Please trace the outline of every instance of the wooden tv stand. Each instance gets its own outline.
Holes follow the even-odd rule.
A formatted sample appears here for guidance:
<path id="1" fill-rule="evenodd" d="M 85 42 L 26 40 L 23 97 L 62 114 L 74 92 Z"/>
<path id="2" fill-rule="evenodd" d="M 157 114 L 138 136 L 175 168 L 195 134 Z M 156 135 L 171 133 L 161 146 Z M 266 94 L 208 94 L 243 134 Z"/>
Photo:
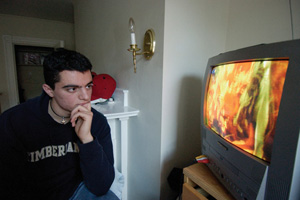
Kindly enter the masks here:
<path id="1" fill-rule="evenodd" d="M 225 200 L 234 200 L 234 199 L 216 178 L 206 165 L 201 163 L 197 163 L 183 169 L 184 177 L 183 191 L 182 196 L 182 200 L 207 200 L 207 195 L 210 195 L 216 199 Z M 200 193 L 199 189 L 197 190 L 199 187 L 201 191 L 205 191 Z"/>

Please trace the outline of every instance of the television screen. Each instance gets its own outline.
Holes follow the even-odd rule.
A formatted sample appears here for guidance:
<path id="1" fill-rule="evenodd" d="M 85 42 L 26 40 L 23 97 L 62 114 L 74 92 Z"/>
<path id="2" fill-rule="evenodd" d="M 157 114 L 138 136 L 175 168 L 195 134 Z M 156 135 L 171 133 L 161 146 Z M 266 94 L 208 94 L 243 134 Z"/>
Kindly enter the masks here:
<path id="1" fill-rule="evenodd" d="M 204 100 L 204 124 L 220 136 L 234 145 L 247 152 L 255 156 L 268 162 L 271 160 L 271 153 L 273 142 L 277 117 L 287 70 L 289 61 L 284 59 L 253 60 L 249 61 L 243 61 L 218 65 L 212 67 L 208 80 L 208 85 Z"/>

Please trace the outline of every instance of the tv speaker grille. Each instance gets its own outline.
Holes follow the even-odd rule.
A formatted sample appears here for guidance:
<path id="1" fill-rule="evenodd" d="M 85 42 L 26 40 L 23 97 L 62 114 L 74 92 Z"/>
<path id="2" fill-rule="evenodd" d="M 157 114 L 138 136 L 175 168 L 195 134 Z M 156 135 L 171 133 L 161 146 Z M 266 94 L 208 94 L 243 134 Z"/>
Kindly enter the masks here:
<path id="1" fill-rule="evenodd" d="M 289 195 L 290 183 L 287 182 L 275 176 L 271 176 L 270 178 L 269 176 L 267 183 L 267 187 L 265 199 L 288 199 Z"/>

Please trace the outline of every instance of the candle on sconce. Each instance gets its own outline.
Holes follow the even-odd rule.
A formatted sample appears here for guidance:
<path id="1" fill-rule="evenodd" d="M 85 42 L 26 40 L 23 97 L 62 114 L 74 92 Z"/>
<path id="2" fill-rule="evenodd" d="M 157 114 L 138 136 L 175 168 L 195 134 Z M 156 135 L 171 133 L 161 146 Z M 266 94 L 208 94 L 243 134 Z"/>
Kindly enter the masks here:
<path id="1" fill-rule="evenodd" d="M 136 44 L 135 37 L 135 33 L 131 33 L 131 44 L 134 45 Z"/>
<path id="2" fill-rule="evenodd" d="M 136 44 L 135 35 L 135 24 L 133 18 L 130 18 L 129 21 L 129 27 L 128 25 L 131 37 L 131 45 L 135 45 Z"/>

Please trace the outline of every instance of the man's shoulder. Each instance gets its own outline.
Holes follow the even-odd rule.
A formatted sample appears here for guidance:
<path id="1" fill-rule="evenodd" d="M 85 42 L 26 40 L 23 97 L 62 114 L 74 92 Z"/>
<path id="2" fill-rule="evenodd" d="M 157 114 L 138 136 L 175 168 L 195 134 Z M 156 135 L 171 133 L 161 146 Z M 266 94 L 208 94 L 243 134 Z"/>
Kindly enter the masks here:
<path id="1" fill-rule="evenodd" d="M 93 117 L 94 119 L 99 120 L 106 120 L 106 117 L 104 115 L 93 108 L 92 107 Z"/>
<path id="2" fill-rule="evenodd" d="M 19 115 L 25 112 L 26 112 L 26 106 L 25 104 L 27 103 L 21 103 L 23 104 L 19 104 L 8 109 L 1 114 L 2 119 L 3 117 L 7 117 L 17 115 Z"/>
<path id="3" fill-rule="evenodd" d="M 0 127 L 1 131 L 0 132 L 3 130 L 10 130 L 11 128 L 20 130 L 20 129 L 22 130 L 26 124 L 25 120 L 28 118 L 26 114 L 26 107 L 23 105 L 25 104 L 20 104 L 10 108 L 0 115 Z"/>
<path id="4" fill-rule="evenodd" d="M 13 117 L 16 121 L 18 118 L 22 118 L 25 116 L 31 116 L 31 112 L 33 112 L 37 109 L 34 109 L 34 107 L 39 100 L 40 97 L 35 97 L 37 98 L 29 99 L 29 100 L 25 102 L 14 106 L 10 108 L 5 111 L 0 115 L 0 119 L 3 118 L 9 118 Z"/>
<path id="5" fill-rule="evenodd" d="M 109 125 L 107 120 L 105 116 L 101 113 L 92 108 L 93 116 L 92 127 L 92 131 L 99 130 L 99 129 L 103 130 L 109 128 Z"/>

